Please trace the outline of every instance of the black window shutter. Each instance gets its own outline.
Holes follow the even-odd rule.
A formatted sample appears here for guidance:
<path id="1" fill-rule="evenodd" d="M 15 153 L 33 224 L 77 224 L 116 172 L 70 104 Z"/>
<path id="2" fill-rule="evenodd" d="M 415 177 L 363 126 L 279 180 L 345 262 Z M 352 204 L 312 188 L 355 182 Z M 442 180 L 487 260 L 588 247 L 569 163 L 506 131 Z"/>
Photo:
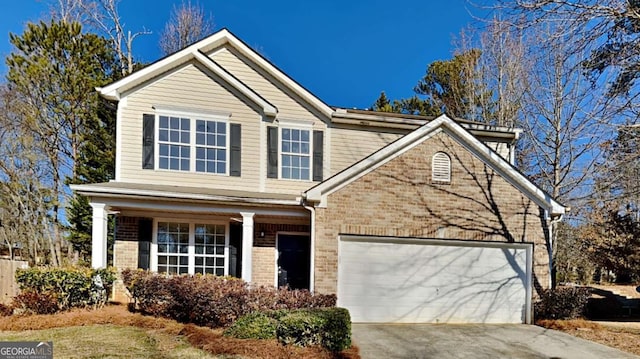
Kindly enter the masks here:
<path id="1" fill-rule="evenodd" d="M 150 248 L 152 239 L 153 225 L 153 221 L 150 219 L 143 218 L 138 220 L 138 268 L 146 270 L 150 269 Z"/>
<path id="2" fill-rule="evenodd" d="M 278 178 L 278 128 L 273 126 L 268 126 L 267 139 L 268 152 L 267 167 L 267 178 Z"/>
<path id="3" fill-rule="evenodd" d="M 154 169 L 154 147 L 155 119 L 155 115 L 151 114 L 143 114 L 143 127 L 142 150 L 142 169 Z"/>
<path id="4" fill-rule="evenodd" d="M 241 176 L 241 124 L 230 124 L 230 176 L 234 176 L 239 177 Z"/>
<path id="5" fill-rule="evenodd" d="M 313 181 L 323 181 L 323 131 L 313 131 Z"/>

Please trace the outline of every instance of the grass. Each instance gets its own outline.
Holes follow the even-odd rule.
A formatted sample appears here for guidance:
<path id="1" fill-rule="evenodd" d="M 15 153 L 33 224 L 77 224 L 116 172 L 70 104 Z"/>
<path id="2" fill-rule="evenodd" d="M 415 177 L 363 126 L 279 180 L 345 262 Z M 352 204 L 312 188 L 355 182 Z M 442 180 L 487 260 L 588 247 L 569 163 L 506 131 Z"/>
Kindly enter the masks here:
<path id="1" fill-rule="evenodd" d="M 99 358 L 150 358 L 173 359 L 218 358 L 202 350 L 194 348 L 182 338 L 173 336 L 157 330 L 148 330 L 134 327 L 111 325 L 91 325 L 30 331 L 12 332 L 0 332 L 0 341 L 53 341 L 55 358 L 76 358 L 80 359 Z"/>
<path id="2" fill-rule="evenodd" d="M 562 331 L 577 337 L 595 342 L 622 350 L 633 354 L 640 355 L 640 326 L 635 323 L 613 323 L 610 325 L 604 325 L 586 320 L 579 319 L 577 320 L 540 320 L 535 324 L 547 328 Z"/>
<path id="3" fill-rule="evenodd" d="M 53 341 L 55 358 L 226 358 L 303 358 L 333 359 L 338 358 L 359 358 L 358 349 L 354 347 L 340 353 L 333 353 L 317 347 L 303 348 L 281 345 L 275 340 L 263 340 L 239 339 L 224 337 L 221 330 L 180 323 L 172 320 L 147 316 L 127 311 L 126 306 L 118 305 L 95 310 L 77 310 L 51 315 L 39 315 L 0 317 L 0 340 L 20 340 Z"/>

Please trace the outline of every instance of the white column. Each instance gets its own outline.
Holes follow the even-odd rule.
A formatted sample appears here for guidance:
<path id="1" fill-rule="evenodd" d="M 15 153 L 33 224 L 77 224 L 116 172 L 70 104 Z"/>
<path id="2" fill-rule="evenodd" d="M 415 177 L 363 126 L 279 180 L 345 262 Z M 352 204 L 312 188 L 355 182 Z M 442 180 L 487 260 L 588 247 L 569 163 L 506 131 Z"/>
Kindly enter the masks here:
<path id="1" fill-rule="evenodd" d="M 243 218 L 242 247 L 242 279 L 247 282 L 252 282 L 252 253 L 254 230 L 254 213 L 246 212 L 240 212 Z"/>
<path id="2" fill-rule="evenodd" d="M 107 244 L 108 222 L 107 206 L 103 203 L 90 203 L 93 210 L 92 225 L 92 253 L 91 260 L 92 268 L 105 268 L 107 265 Z"/>

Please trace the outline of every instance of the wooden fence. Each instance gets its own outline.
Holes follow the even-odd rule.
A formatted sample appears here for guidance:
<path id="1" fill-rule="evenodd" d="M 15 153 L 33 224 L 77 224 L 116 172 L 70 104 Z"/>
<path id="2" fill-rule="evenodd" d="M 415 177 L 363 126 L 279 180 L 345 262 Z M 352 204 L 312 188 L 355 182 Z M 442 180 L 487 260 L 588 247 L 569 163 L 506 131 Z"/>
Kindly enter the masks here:
<path id="1" fill-rule="evenodd" d="M 19 268 L 28 268 L 28 261 L 14 260 L 6 258 L 0 258 L 0 303 L 9 303 L 13 297 L 18 294 L 18 286 L 15 280 L 15 271 Z"/>

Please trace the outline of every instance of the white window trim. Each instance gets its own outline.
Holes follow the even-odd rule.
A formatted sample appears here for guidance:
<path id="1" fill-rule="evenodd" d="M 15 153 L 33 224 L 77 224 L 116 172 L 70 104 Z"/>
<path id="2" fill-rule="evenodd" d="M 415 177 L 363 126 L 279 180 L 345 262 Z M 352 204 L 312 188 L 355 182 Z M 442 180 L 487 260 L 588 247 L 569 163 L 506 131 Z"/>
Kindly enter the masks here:
<path id="1" fill-rule="evenodd" d="M 156 272 L 158 271 L 158 245 L 157 241 L 158 227 L 158 222 L 163 222 L 184 223 L 189 225 L 188 265 L 188 274 L 194 275 L 195 271 L 195 224 L 204 224 L 223 225 L 225 228 L 224 264 L 224 275 L 229 276 L 229 224 L 223 221 L 215 221 L 199 220 L 180 218 L 164 218 L 158 217 L 153 219 L 153 227 L 152 240 L 150 254 L 150 267 L 151 271 Z"/>
<path id="2" fill-rule="evenodd" d="M 189 173 L 207 175 L 229 176 L 230 166 L 230 125 L 229 121 L 230 115 L 211 113 L 207 113 L 185 110 L 184 111 L 170 110 L 156 111 L 154 125 L 154 164 L 155 170 L 162 171 L 166 171 L 174 173 Z M 189 171 L 184 171 L 159 168 L 160 158 L 159 128 L 160 120 L 160 116 L 188 118 L 190 122 L 189 143 L 190 152 L 189 165 Z M 225 173 L 220 173 L 202 172 L 196 171 L 196 121 L 198 120 L 221 122 L 225 122 L 225 146 L 226 154 Z"/>
<path id="3" fill-rule="evenodd" d="M 278 179 L 287 181 L 304 182 L 313 182 L 313 130 L 312 123 L 297 121 L 285 120 L 287 121 L 279 121 L 278 132 Z M 283 139 L 282 132 L 283 129 L 309 131 L 309 178 L 307 179 L 284 178 L 282 175 L 283 167 L 282 154 L 282 143 Z"/>

